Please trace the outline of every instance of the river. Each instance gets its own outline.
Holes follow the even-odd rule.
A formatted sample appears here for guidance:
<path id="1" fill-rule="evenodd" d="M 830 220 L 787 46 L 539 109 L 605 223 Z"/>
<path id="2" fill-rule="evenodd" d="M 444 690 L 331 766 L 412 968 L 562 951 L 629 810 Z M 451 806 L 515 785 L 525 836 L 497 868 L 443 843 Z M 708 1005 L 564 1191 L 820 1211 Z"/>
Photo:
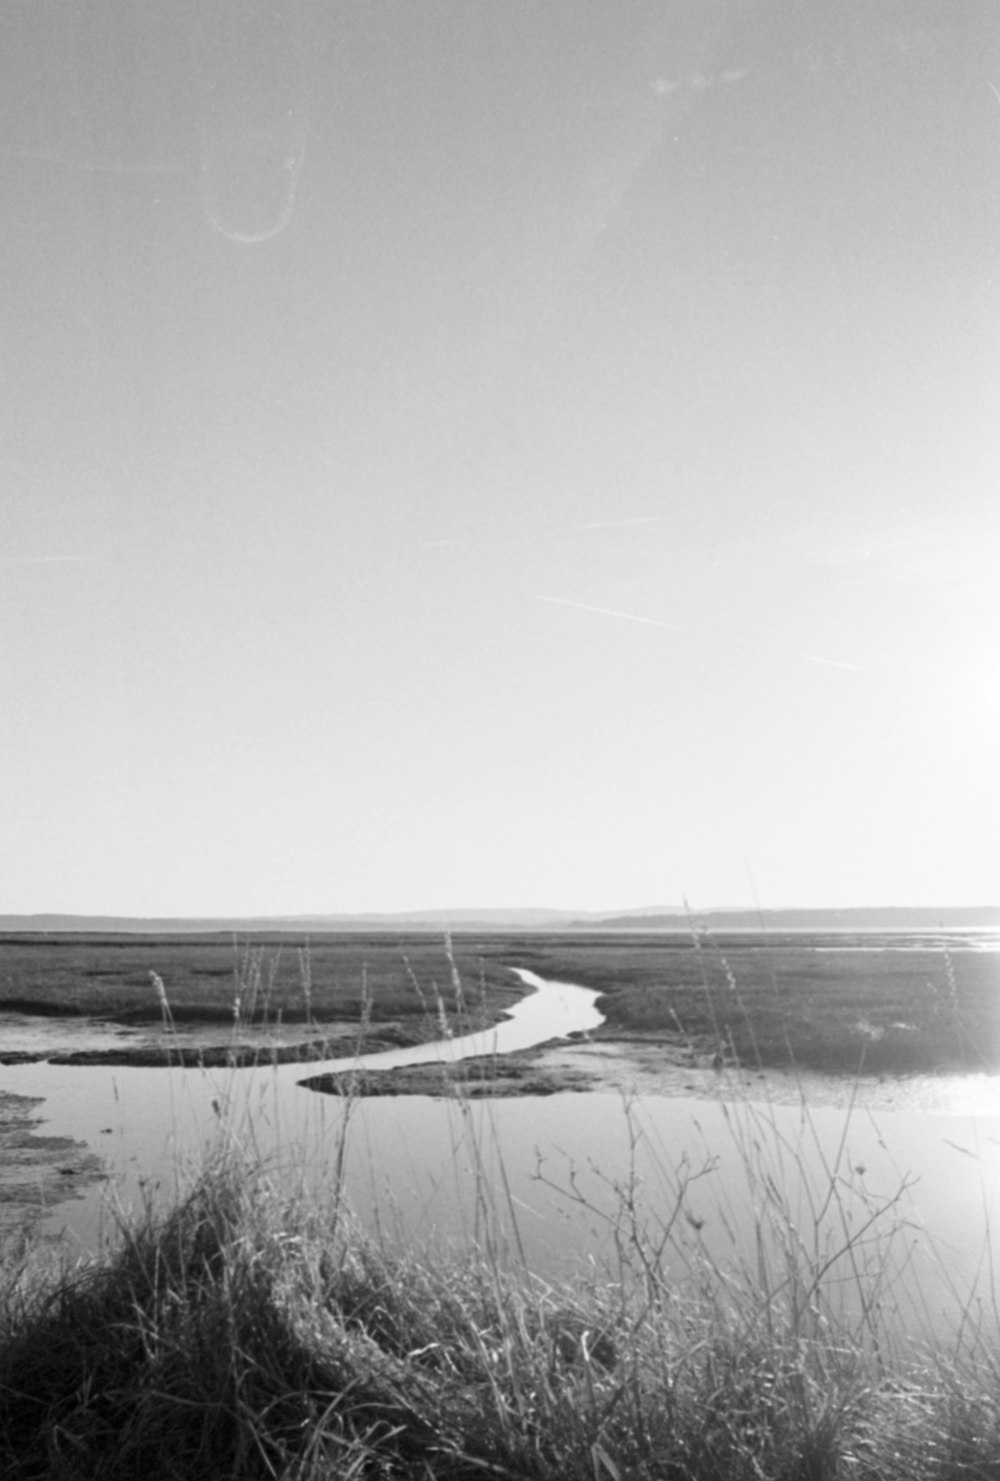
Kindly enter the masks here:
<path id="1" fill-rule="evenodd" d="M 230 1070 L 30 1064 L 0 1067 L 0 1091 L 43 1097 L 44 1135 L 71 1137 L 101 1154 L 109 1180 L 51 1208 L 45 1227 L 65 1231 L 72 1246 L 93 1250 L 110 1224 L 110 1197 L 125 1206 L 144 1196 L 171 1196 L 191 1175 L 208 1149 L 226 1137 L 281 1178 L 327 1188 L 334 1168 L 341 1169 L 349 1201 L 365 1223 L 412 1242 L 502 1238 L 512 1255 L 554 1279 L 577 1269 L 582 1258 L 610 1271 L 644 1240 L 665 1236 L 664 1261 L 674 1268 L 707 1261 L 728 1267 L 765 1262 L 774 1281 L 792 1250 L 803 1269 L 830 1264 L 827 1281 L 843 1279 L 848 1301 L 859 1263 L 877 1272 L 880 1307 L 906 1327 L 936 1328 L 979 1300 L 997 1322 L 990 1298 L 1000 1172 L 1000 1086 L 994 1076 L 962 1077 L 940 1094 L 936 1111 L 823 1104 L 803 1087 L 793 1100 L 773 1081 L 746 1081 L 729 1072 L 711 1078 L 711 1095 L 584 1093 L 470 1102 L 415 1096 L 346 1100 L 307 1091 L 299 1083 L 308 1075 L 362 1065 L 370 1069 L 510 1051 L 593 1029 L 602 1021 L 593 991 L 521 974 L 530 991 L 502 1023 L 484 1033 L 357 1059 Z M 770 1228 L 764 1256 L 755 1231 Z"/>

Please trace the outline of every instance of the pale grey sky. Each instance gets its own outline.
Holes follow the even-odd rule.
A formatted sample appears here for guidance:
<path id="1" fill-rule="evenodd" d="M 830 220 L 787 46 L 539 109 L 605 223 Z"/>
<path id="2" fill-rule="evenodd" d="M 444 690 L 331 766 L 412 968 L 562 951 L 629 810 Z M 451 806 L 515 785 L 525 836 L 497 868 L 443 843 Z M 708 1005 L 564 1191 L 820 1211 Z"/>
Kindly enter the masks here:
<path id="1" fill-rule="evenodd" d="M 653 904 L 973 904 L 1000 901 L 1000 542 L 997 297 L 1000 202 L 1000 36 L 996 8 L 976 0 L 527 0 L 365 0 L 190 0 L 168 8 L 149 0 L 12 0 L 0 18 L 0 685 L 0 910 L 207 915 L 526 904 L 595 908 Z"/>

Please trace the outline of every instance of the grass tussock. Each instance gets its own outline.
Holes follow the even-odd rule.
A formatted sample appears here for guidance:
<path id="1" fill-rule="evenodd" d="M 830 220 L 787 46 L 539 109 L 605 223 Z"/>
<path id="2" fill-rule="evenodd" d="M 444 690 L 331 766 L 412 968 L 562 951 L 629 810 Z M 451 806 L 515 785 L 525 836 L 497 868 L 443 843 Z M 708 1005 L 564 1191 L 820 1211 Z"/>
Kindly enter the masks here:
<path id="1" fill-rule="evenodd" d="M 148 1212 L 124 1228 L 114 1252 L 71 1269 L 46 1267 L 24 1251 L 7 1259 L 0 1282 L 0 1472 L 8 1481 L 263 1478 L 304 1481 L 332 1478 L 533 1478 L 556 1481 L 933 1481 L 1000 1479 L 1000 1371 L 980 1343 L 905 1364 L 889 1363 L 880 1345 L 832 1320 L 818 1291 L 808 1307 L 744 1273 L 736 1282 L 708 1269 L 679 1285 L 633 1221 L 616 1278 L 585 1279 L 557 1289 L 474 1248 L 399 1254 L 367 1237 L 334 1205 L 284 1191 L 230 1152 L 204 1173 L 185 1199 L 163 1216 Z"/>

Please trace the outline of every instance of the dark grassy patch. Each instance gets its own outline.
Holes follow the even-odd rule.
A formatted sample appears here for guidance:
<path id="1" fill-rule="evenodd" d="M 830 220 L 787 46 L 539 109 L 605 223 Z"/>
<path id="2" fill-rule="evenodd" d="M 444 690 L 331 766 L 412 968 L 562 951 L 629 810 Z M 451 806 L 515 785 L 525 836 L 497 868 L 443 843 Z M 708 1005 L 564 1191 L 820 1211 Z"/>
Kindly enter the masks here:
<path id="1" fill-rule="evenodd" d="M 507 967 L 506 942 L 492 939 L 483 943 L 456 939 L 451 959 L 444 939 L 425 935 L 319 936 L 308 941 L 261 934 L 241 943 L 224 934 L 179 937 L 74 935 L 0 936 L 0 1010 L 40 1014 L 86 1015 L 129 1024 L 159 1021 L 162 1009 L 150 978 L 154 971 L 163 981 L 175 1022 L 232 1024 L 236 1010 L 243 1022 L 308 1022 L 417 1020 L 437 1016 L 439 996 L 447 1011 L 490 1022 L 523 991 Z M 461 994 L 456 994 L 453 965 L 461 980 Z"/>
<path id="2" fill-rule="evenodd" d="M 711 938 L 652 936 L 549 938 L 533 942 L 514 960 L 544 976 L 561 978 L 599 989 L 607 1024 L 596 1033 L 598 1038 L 663 1035 L 673 1043 L 686 1038 L 699 1055 L 711 1057 L 719 1047 L 746 1066 L 798 1066 L 826 1071 L 896 1073 L 942 1070 L 978 1070 L 1000 1068 L 1000 956 L 966 949 L 929 949 L 897 937 L 739 936 Z"/>
<path id="3" fill-rule="evenodd" d="M 583 1276 L 558 1289 L 501 1266 L 477 1247 L 401 1255 L 362 1237 L 338 1209 L 280 1196 L 261 1178 L 224 1164 L 212 1169 L 172 1213 L 128 1226 L 116 1251 L 82 1266 L 54 1270 L 15 1256 L 0 1267 L 0 1470 L 6 1481 L 232 1481 L 626 1481 L 985 1481 L 998 1475 L 997 1359 L 981 1341 L 900 1362 L 847 1328 L 829 1322 L 817 1292 L 806 1310 L 776 1289 L 710 1275 L 681 1288 L 661 1268 L 655 1244 L 635 1226 L 636 1258 L 610 1283 Z"/>
<path id="4" fill-rule="evenodd" d="M 417 1094 L 434 1097 L 465 1098 L 504 1097 L 518 1095 L 547 1095 L 563 1091 L 590 1089 L 593 1082 L 590 1076 L 578 1071 L 541 1069 L 533 1053 L 472 1057 L 453 1064 L 441 1063 L 406 1066 L 381 1071 L 367 1072 L 326 1073 L 303 1080 L 301 1084 L 313 1090 L 344 1097 L 396 1096 Z"/>

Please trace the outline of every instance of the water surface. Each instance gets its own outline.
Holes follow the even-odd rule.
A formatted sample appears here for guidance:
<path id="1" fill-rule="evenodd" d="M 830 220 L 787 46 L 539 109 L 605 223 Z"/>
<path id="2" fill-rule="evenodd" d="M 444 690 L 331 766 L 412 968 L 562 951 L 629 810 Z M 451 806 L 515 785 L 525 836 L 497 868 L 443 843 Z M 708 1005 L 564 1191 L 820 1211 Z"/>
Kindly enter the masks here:
<path id="1" fill-rule="evenodd" d="M 634 1248 L 639 1225 L 656 1240 L 670 1232 L 663 1257 L 673 1268 L 705 1259 L 732 1266 L 761 1260 L 754 1232 L 770 1222 L 777 1280 L 783 1250 L 796 1245 L 799 1263 L 824 1262 L 847 1243 L 851 1253 L 834 1261 L 829 1278 L 842 1281 L 848 1303 L 859 1261 L 882 1270 L 882 1306 L 907 1326 L 946 1323 L 972 1299 L 988 1302 L 1000 1168 L 1000 1083 L 995 1076 L 964 1076 L 927 1082 L 939 1092 L 934 1106 L 827 1104 L 803 1082 L 775 1076 L 704 1075 L 695 1094 L 658 1094 L 637 1074 L 634 1094 L 594 1093 L 467 1103 L 413 1096 L 349 1101 L 308 1091 L 298 1082 L 319 1071 L 387 1067 L 514 1049 L 598 1025 L 595 992 L 521 974 L 533 990 L 500 1025 L 481 1034 L 367 1057 L 232 1070 L 31 1064 L 0 1068 L 0 1090 L 43 1096 L 44 1134 L 71 1136 L 102 1154 L 116 1198 L 128 1203 L 151 1191 L 170 1196 L 207 1149 L 226 1136 L 276 1172 L 326 1190 L 338 1168 L 350 1201 L 364 1221 L 407 1241 L 493 1238 L 504 1228 L 508 1254 L 551 1276 L 566 1274 L 585 1257 L 607 1270 Z M 74 1244 L 93 1249 L 108 1226 L 107 1188 L 52 1208 L 48 1229 L 65 1229 Z M 602 1054 L 607 1046 L 585 1044 L 555 1053 Z"/>

